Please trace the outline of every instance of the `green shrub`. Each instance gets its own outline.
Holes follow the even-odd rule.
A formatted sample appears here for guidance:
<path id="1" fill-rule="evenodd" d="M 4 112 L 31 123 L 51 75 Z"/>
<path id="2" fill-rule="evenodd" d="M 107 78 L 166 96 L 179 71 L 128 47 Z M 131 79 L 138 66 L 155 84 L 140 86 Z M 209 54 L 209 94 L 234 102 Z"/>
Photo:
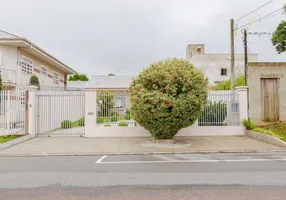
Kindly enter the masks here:
<path id="1" fill-rule="evenodd" d="M 104 124 L 104 127 L 111 127 L 113 125 L 109 124 Z"/>
<path id="2" fill-rule="evenodd" d="M 97 117 L 96 121 L 98 124 L 103 123 L 105 122 L 105 118 L 103 117 Z"/>
<path id="3" fill-rule="evenodd" d="M 256 129 L 256 125 L 251 122 L 249 118 L 248 120 L 243 120 L 242 122 L 246 129 L 248 130 L 252 130 Z"/>
<path id="4" fill-rule="evenodd" d="M 198 125 L 201 126 L 220 126 L 224 125 L 223 121 L 224 122 L 227 115 L 227 104 L 224 102 L 214 102 L 209 101 L 205 106 L 203 110 L 203 112 L 198 119 Z"/>
<path id="5" fill-rule="evenodd" d="M 214 87 L 215 90 L 231 90 L 231 79 L 228 79 L 228 80 L 217 83 Z M 239 76 L 235 78 L 234 87 L 241 86 L 245 86 L 245 76 L 241 75 L 243 76 Z"/>
<path id="6" fill-rule="evenodd" d="M 128 123 L 126 122 L 120 122 L 119 121 L 118 126 L 123 127 L 129 126 L 128 125 Z"/>
<path id="7" fill-rule="evenodd" d="M 118 121 L 118 116 L 114 115 L 115 116 L 111 116 L 111 122 L 115 122 Z"/>
<path id="8" fill-rule="evenodd" d="M 124 117 L 125 120 L 131 120 L 131 118 L 130 114 L 126 114 Z"/>
<path id="9" fill-rule="evenodd" d="M 69 120 L 65 120 L 61 122 L 61 128 L 63 129 L 67 129 L 72 128 L 73 124 L 73 122 Z"/>
<path id="10" fill-rule="evenodd" d="M 79 120 L 79 126 L 84 126 L 85 124 L 85 118 L 84 117 L 80 119 Z"/>
<path id="11" fill-rule="evenodd" d="M 203 108 L 207 100 L 208 91 L 207 87 L 208 83 L 202 72 L 185 59 L 178 59 L 169 59 L 152 64 L 147 68 L 146 68 L 135 78 L 133 80 L 130 87 L 131 101 L 131 108 L 132 118 L 143 127 L 150 132 L 153 137 L 157 139 L 172 139 L 181 129 L 192 125 L 200 115 Z"/>

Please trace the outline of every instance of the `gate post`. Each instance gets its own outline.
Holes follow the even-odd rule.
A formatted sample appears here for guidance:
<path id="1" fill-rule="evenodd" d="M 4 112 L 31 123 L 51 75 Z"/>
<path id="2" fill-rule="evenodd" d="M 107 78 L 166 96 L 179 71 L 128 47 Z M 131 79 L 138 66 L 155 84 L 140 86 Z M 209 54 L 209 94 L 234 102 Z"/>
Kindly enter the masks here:
<path id="1" fill-rule="evenodd" d="M 36 92 L 38 88 L 39 87 L 33 86 L 29 86 L 28 89 L 28 102 L 28 128 L 27 130 L 28 134 L 35 136 L 36 134 L 35 126 L 36 122 Z"/>
<path id="2" fill-rule="evenodd" d="M 94 133 L 96 125 L 97 109 L 97 93 L 96 89 L 85 89 L 85 137 L 92 137 L 92 136 Z"/>
<path id="3" fill-rule="evenodd" d="M 242 123 L 243 120 L 247 120 L 248 118 L 248 86 L 238 86 L 240 87 L 236 87 L 236 89 L 238 93 L 239 109 L 240 121 L 240 125 L 243 126 Z"/>

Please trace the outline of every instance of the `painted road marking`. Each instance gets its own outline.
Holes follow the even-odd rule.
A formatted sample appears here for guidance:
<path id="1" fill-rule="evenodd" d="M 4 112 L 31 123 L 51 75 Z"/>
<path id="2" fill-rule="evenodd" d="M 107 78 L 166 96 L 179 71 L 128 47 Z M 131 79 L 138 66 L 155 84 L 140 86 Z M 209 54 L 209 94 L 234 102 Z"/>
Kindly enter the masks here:
<path id="1" fill-rule="evenodd" d="M 213 163 L 232 162 L 262 162 L 281 161 L 286 161 L 286 159 L 240 159 L 232 160 L 234 159 L 222 160 L 171 160 L 153 161 L 111 161 L 101 162 L 108 156 L 104 156 L 102 157 L 96 161 L 96 164 L 151 164 L 170 163 Z"/>
<path id="2" fill-rule="evenodd" d="M 102 163 L 102 161 L 108 156 L 103 156 L 99 158 L 95 163 L 97 164 Z"/>

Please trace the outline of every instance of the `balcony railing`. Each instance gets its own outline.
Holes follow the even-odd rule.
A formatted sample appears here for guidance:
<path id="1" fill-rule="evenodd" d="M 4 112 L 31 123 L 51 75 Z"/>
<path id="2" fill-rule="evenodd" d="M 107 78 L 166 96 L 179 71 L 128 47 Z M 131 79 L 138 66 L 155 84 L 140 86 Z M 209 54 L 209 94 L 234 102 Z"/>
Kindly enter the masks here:
<path id="1" fill-rule="evenodd" d="M 14 85 L 16 84 L 16 71 L 12 69 L 10 69 L 4 68 L 6 69 L 0 68 L 0 72 L 2 80 L 2 84 L 3 83 Z"/>

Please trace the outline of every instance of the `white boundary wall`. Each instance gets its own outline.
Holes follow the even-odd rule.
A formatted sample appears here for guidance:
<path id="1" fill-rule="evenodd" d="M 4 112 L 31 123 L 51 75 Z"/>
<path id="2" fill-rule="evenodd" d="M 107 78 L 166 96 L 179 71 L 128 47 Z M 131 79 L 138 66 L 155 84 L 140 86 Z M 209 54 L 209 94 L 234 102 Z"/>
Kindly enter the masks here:
<path id="1" fill-rule="evenodd" d="M 106 127 L 98 126 L 95 122 L 96 115 L 97 111 L 97 107 L 94 101 L 96 98 L 96 89 L 86 89 L 86 94 L 85 103 L 86 107 L 85 112 L 85 137 L 147 137 L 151 135 L 144 128 L 140 127 Z M 177 136 L 215 136 L 238 135 L 244 135 L 245 128 L 242 123 L 236 126 L 199 126 L 195 123 L 193 126 L 183 129 L 179 132 Z M 244 87 L 237 87 L 239 108 L 240 117 L 240 121 L 245 120 L 243 119 L 248 119 L 247 104 L 247 87 L 243 86 Z"/>

